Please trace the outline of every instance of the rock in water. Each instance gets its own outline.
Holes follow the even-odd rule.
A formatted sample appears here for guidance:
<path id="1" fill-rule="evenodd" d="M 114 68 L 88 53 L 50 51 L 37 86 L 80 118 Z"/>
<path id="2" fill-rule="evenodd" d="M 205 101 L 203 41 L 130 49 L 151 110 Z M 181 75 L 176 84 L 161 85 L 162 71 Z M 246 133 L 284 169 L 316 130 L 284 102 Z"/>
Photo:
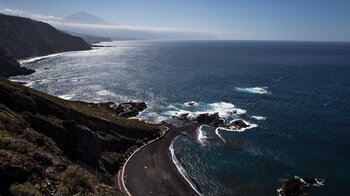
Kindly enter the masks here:
<path id="1" fill-rule="evenodd" d="M 230 124 L 226 126 L 227 128 L 235 130 L 238 129 L 246 128 L 250 126 L 250 125 L 246 123 L 242 120 L 236 120 L 230 123 Z"/>
<path id="2" fill-rule="evenodd" d="M 295 178 L 287 179 L 283 179 L 281 180 L 282 186 L 277 190 L 279 194 L 279 196 L 300 196 L 309 195 L 304 189 L 311 186 L 317 186 L 315 187 L 323 186 L 324 184 L 324 180 L 315 178 L 301 178 L 297 176 L 293 177 Z"/>
<path id="3" fill-rule="evenodd" d="M 205 113 L 197 116 L 194 120 L 200 123 L 201 124 L 205 124 L 210 126 L 215 127 L 223 126 L 224 122 L 220 117 L 218 113 L 208 114 L 210 113 Z"/>

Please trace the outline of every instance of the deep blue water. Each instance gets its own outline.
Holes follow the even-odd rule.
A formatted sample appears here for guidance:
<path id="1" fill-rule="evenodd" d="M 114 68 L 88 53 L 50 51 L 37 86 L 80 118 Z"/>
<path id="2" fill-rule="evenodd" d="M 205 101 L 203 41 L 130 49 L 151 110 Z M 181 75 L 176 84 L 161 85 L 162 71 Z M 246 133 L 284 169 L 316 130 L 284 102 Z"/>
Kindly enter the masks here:
<path id="1" fill-rule="evenodd" d="M 37 61 L 23 63 L 28 67 L 37 70 L 33 75 L 14 77 L 19 80 L 28 81 L 31 87 L 68 99 L 90 101 L 111 101 L 120 102 L 132 100 L 148 102 L 149 109 L 140 116 L 150 121 L 159 121 L 181 112 L 191 112 L 192 116 L 199 112 L 218 112 L 228 119 L 242 119 L 258 127 L 239 132 L 219 130 L 220 138 L 212 129 L 203 129 L 203 144 L 187 138 L 179 137 L 174 144 L 175 154 L 189 174 L 196 182 L 204 195 L 278 195 L 276 190 L 280 185 L 279 179 L 297 176 L 315 177 L 325 179 L 325 186 L 318 188 L 310 188 L 312 195 L 350 195 L 350 97 L 350 43 L 312 42 L 217 41 L 130 41 L 107 43 L 116 47 L 110 48 L 100 48 L 90 51 L 65 53 Z M 226 112 L 240 108 L 241 113 L 237 115 L 230 115 Z M 196 101 L 198 106 L 188 107 L 183 104 L 189 101 Z M 266 117 L 265 120 L 255 120 L 252 116 Z"/>

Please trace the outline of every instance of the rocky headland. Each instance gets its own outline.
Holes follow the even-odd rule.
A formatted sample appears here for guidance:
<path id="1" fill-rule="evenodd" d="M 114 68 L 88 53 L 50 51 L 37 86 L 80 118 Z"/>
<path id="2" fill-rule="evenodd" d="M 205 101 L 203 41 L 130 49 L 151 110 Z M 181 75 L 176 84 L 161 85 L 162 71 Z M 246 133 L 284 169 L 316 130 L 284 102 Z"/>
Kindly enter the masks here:
<path id="1" fill-rule="evenodd" d="M 13 57 L 8 54 L 6 50 L 0 47 L 0 76 L 7 77 L 9 77 L 17 75 L 27 75 L 33 73 L 34 71 L 20 66 L 19 62 Z"/>

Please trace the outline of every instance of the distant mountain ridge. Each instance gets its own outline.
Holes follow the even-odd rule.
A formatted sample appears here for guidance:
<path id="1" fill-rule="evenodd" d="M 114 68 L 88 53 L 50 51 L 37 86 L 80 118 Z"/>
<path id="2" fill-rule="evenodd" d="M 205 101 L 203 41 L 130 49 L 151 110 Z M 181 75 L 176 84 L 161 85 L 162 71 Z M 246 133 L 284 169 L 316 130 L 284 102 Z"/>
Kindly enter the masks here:
<path id="1" fill-rule="evenodd" d="M 55 53 L 68 51 L 87 50 L 92 49 L 82 38 L 70 35 L 60 31 L 56 29 L 50 25 L 46 23 L 37 21 L 27 18 L 5 15 L 0 13 L 0 47 L 4 48 L 9 54 L 17 59 L 30 57 L 37 56 L 41 56 L 50 54 Z"/>
<path id="2" fill-rule="evenodd" d="M 82 11 L 75 13 L 71 15 L 62 18 L 66 22 L 75 22 L 79 23 L 94 24 L 109 24 L 106 21 L 96 16 L 85 11 Z"/>

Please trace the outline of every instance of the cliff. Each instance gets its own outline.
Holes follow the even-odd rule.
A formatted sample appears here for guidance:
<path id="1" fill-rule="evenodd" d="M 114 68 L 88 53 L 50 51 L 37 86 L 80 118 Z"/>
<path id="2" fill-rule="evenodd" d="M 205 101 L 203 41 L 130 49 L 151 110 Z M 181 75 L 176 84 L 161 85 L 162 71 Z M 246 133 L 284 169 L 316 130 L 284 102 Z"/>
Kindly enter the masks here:
<path id="1" fill-rule="evenodd" d="M 19 196 L 23 193 L 34 195 L 72 195 L 76 194 L 83 195 L 118 195 L 122 194 L 118 189 L 115 180 L 115 175 L 132 150 L 140 146 L 145 142 L 160 136 L 160 130 L 158 126 L 149 124 L 133 119 L 119 117 L 117 112 L 108 108 L 105 104 L 96 104 L 64 100 L 23 86 L 19 84 L 0 77 L 0 179 L 7 179 L 0 183 L 0 195 L 14 194 Z"/>
<path id="2" fill-rule="evenodd" d="M 15 76 L 16 75 L 26 75 L 30 74 L 34 72 L 34 70 L 27 69 L 23 67 L 20 67 L 20 65 L 13 57 L 8 55 L 6 51 L 2 48 L 0 46 L 0 76 L 7 77 Z"/>
<path id="3" fill-rule="evenodd" d="M 0 47 L 4 48 L 9 54 L 17 59 L 36 56 L 41 56 L 59 52 L 85 50 L 91 49 L 89 45 L 81 38 L 64 33 L 58 30 L 46 23 L 26 18 L 21 17 L 11 16 L 0 14 Z"/>

